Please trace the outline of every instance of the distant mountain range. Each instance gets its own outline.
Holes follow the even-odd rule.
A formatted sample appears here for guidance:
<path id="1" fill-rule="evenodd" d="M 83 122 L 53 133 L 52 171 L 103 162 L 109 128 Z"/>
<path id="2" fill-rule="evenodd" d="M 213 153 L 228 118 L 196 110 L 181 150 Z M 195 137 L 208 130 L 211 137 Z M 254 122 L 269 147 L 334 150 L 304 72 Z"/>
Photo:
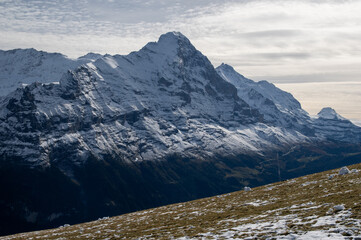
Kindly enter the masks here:
<path id="1" fill-rule="evenodd" d="M 267 81 L 255 82 L 236 72 L 231 66 L 224 64 L 216 68 L 181 33 L 171 32 L 161 36 L 157 42 L 150 42 L 140 50 L 126 55 L 102 55 L 90 53 L 73 61 L 58 53 L 39 52 L 33 49 L 0 51 L 0 183 L 2 190 L 0 201 L 0 221 L 5 223 L 0 226 L 0 233 L 5 234 L 91 220 L 99 217 L 118 214 L 237 190 L 246 185 L 254 186 L 354 163 L 361 162 L 361 129 L 329 108 L 323 108 L 316 118 L 310 116 L 292 95 L 279 89 Z"/>

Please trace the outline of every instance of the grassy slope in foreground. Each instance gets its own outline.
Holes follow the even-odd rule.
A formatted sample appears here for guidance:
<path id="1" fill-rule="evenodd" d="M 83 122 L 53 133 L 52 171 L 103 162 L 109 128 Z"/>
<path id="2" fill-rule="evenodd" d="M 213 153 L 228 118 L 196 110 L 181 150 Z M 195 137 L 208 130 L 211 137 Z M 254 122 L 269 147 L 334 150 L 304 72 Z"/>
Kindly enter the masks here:
<path id="1" fill-rule="evenodd" d="M 338 175 L 338 169 L 333 170 L 254 188 L 249 192 L 241 191 L 198 200 L 151 209 L 86 223 L 54 229 L 20 234 L 4 237 L 0 239 L 138 239 L 172 239 L 176 238 L 187 239 L 191 238 L 200 239 L 310 239 L 361 239 L 361 171 L 356 172 L 345 175 Z M 361 163 L 349 167 L 349 169 L 361 169 Z M 334 209 L 338 205 L 344 206 L 343 210 Z M 329 179 L 330 174 L 336 174 L 333 178 Z"/>

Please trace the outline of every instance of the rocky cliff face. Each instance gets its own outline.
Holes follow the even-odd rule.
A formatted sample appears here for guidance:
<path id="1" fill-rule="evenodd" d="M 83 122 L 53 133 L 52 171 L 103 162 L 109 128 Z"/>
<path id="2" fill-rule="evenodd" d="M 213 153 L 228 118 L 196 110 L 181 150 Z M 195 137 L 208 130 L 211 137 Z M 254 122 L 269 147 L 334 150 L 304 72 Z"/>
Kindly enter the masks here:
<path id="1" fill-rule="evenodd" d="M 260 154 L 265 151 L 282 146 L 287 142 L 298 142 L 306 139 L 302 132 L 290 130 L 279 124 L 273 127 L 266 125 L 268 121 L 252 101 L 245 102 L 237 92 L 236 87 L 219 76 L 207 58 L 194 48 L 186 37 L 178 33 L 169 33 L 160 37 L 158 43 L 150 43 L 138 52 L 134 52 L 126 56 L 106 56 L 67 73 L 61 78 L 59 83 L 40 84 L 35 82 L 10 94 L 3 100 L 0 115 L 2 122 L 1 134 L 3 146 L 1 150 L 4 156 L 10 157 L 15 155 L 34 165 L 49 166 L 52 161 L 59 161 L 56 153 L 66 149 L 73 159 L 73 164 L 79 164 L 92 155 L 100 159 L 107 154 L 116 155 L 126 162 L 160 159 L 175 153 L 187 156 L 195 154 L 201 157 L 210 157 L 215 154 L 234 154 L 247 153 Z M 302 112 L 301 108 L 295 110 Z"/>
<path id="2" fill-rule="evenodd" d="M 138 52 L 133 52 L 126 56 L 89 54 L 77 60 L 66 60 L 61 54 L 54 57 L 64 60 L 59 68 L 83 64 L 66 72 L 59 78 L 47 60 L 23 74 L 29 85 L 21 87 L 3 97 L 0 103 L 0 180 L 6 196 L 0 202 L 0 220 L 10 219 L 0 232 L 11 232 L 60 225 L 68 221 L 73 223 L 110 215 L 237 190 L 245 185 L 258 185 L 340 165 L 345 161 L 355 162 L 360 161 L 359 156 L 343 154 L 359 151 L 360 137 L 359 128 L 342 119 L 325 118 L 323 113 L 318 119 L 311 119 L 295 98 L 265 81 L 257 83 L 245 78 L 225 64 L 215 70 L 209 60 L 196 49 L 184 35 L 173 32 L 162 35 L 157 42 L 149 43 Z M 329 129 L 334 124 L 347 127 L 355 135 L 345 134 L 340 127 Z M 21 75 L 17 70 L 12 70 L 6 79 Z M 40 73 L 37 77 L 42 82 L 34 82 L 31 76 L 34 71 Z M 38 54 L 51 58 L 45 53 L 34 53 L 35 59 L 39 59 Z M 329 164 L 323 164 L 326 156 Z"/>

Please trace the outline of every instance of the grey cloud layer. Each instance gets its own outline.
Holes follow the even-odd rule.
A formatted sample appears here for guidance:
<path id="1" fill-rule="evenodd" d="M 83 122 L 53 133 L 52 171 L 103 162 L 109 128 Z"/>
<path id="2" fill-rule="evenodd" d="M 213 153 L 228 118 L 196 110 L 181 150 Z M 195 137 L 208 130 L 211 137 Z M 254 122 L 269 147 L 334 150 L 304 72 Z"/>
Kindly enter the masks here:
<path id="1" fill-rule="evenodd" d="M 243 69 L 244 74 L 250 76 L 269 75 L 270 77 L 294 75 L 304 75 L 306 68 L 309 74 L 318 74 L 318 68 L 326 69 L 328 65 L 361 63 L 361 48 L 358 42 L 361 35 L 361 26 L 357 23 L 361 21 L 361 1 L 268 1 L 264 0 L 248 1 L 222 1 L 218 0 L 182 1 L 156 0 L 140 1 L 110 0 L 106 1 L 96 0 L 62 1 L 18 0 L 1 0 L 0 5 L 0 32 L 5 38 L 0 39 L 0 48 L 7 49 L 17 47 L 34 47 L 50 51 L 59 51 L 74 57 L 84 54 L 89 51 L 125 54 L 139 48 L 151 39 L 155 40 L 162 33 L 174 30 L 181 31 L 217 65 L 224 61 Z M 278 66 L 286 66 L 280 70 Z"/>
<path id="2" fill-rule="evenodd" d="M 256 80 L 269 79 L 275 82 L 352 81 L 361 82 L 361 46 L 358 42 L 361 38 L 361 1 L 351 0 L 344 1 L 328 0 L 319 1 L 307 0 L 255 0 L 251 1 L 241 0 L 201 0 L 197 1 L 185 0 L 133 0 L 88 0 L 70 1 L 0 0 L 0 34 L 5 37 L 0 38 L 0 49 L 23 48 L 34 47 L 41 50 L 61 52 L 72 57 L 77 57 L 91 51 L 100 53 L 125 54 L 140 48 L 149 41 L 155 41 L 162 33 L 175 30 L 180 31 L 190 38 L 193 44 L 211 59 L 215 66 L 223 62 L 231 64 L 244 75 Z"/>

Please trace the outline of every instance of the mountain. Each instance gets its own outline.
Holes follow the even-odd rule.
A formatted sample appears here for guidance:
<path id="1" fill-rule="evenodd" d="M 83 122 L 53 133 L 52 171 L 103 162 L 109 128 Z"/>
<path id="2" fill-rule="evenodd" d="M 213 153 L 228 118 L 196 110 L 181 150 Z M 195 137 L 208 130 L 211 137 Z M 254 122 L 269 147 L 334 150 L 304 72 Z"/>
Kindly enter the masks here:
<path id="1" fill-rule="evenodd" d="M 248 103 L 252 107 L 260 111 L 263 115 L 266 121 L 270 123 L 274 123 L 276 125 L 289 128 L 295 127 L 301 130 L 309 124 L 310 124 L 310 118 L 307 112 L 302 109 L 300 103 L 289 93 L 283 91 L 274 86 L 273 84 L 266 81 L 255 82 L 255 81 L 246 78 L 237 72 L 229 65 L 223 63 L 215 69 L 223 79 L 234 85 L 237 89 L 238 96 Z"/>
<path id="2" fill-rule="evenodd" d="M 248 104 L 259 111 L 263 115 L 266 122 L 274 125 L 289 129 L 294 129 L 308 136 L 317 136 L 318 139 L 323 139 L 357 143 L 361 142 L 361 129 L 350 121 L 337 114 L 332 108 L 327 107 L 322 109 L 316 118 L 311 118 L 307 112 L 301 108 L 301 104 L 289 93 L 277 88 L 273 84 L 266 81 L 262 81 L 256 82 L 243 76 L 235 71 L 231 66 L 223 63 L 216 69 L 219 75 L 225 80 L 231 83 L 237 88 L 238 96 L 244 100 Z"/>
<path id="3" fill-rule="evenodd" d="M 219 76 L 207 58 L 197 51 L 182 34 L 169 33 L 161 36 L 157 43 L 149 43 L 138 52 L 134 52 L 126 56 L 113 56 L 107 55 L 93 62 L 70 71 L 61 78 L 59 84 L 42 84 L 36 83 L 19 89 L 5 97 L 0 113 L 0 118 L 3 122 L 1 141 L 7 145 L 2 148 L 1 153 L 6 156 L 17 156 L 34 165 L 48 166 L 51 162 L 63 158 L 54 153 L 62 153 L 65 148 L 70 156 L 80 164 L 91 155 L 100 158 L 107 154 L 116 154 L 126 162 L 160 159 L 176 153 L 189 157 L 193 156 L 193 151 L 197 151 L 197 157 L 207 158 L 215 154 L 232 155 L 251 152 L 257 154 L 289 143 L 303 141 L 306 137 L 301 133 L 278 127 L 271 128 L 266 125 L 259 111 L 248 104 L 237 95 L 237 89 Z M 239 128 L 248 125 L 246 129 Z"/>
<path id="4" fill-rule="evenodd" d="M 64 73 L 69 69 L 73 69 L 81 65 L 95 60 L 102 56 L 99 54 L 88 54 L 77 59 L 71 59 L 59 53 L 49 53 L 42 51 L 38 51 L 32 48 L 30 49 L 17 49 L 6 51 L 0 50 L 0 80 L 1 84 L 0 89 L 0 97 L 6 95 L 14 90 L 21 85 L 27 85 L 34 82 L 47 83 L 51 81 L 58 81 Z"/>
<path id="5" fill-rule="evenodd" d="M 329 139 L 333 139 L 342 141 L 346 141 L 353 142 L 351 141 L 361 142 L 361 128 L 356 126 L 350 121 L 336 113 L 334 109 L 328 107 L 322 109 L 317 115 L 314 119 L 314 125 L 317 132 L 320 136 L 325 136 Z"/>
<path id="6" fill-rule="evenodd" d="M 102 57 L 103 57 L 103 55 L 96 53 L 91 52 L 86 54 L 85 55 L 78 58 L 77 60 L 80 61 L 78 60 L 83 60 L 94 61 Z"/>
<path id="7" fill-rule="evenodd" d="M 138 51 L 125 56 L 89 54 L 76 60 L 70 60 L 59 54 L 49 54 L 32 50 L 34 54 L 27 55 L 21 51 L 21 55 L 27 56 L 26 63 L 37 62 L 41 56 L 45 56 L 41 63 L 31 68 L 21 61 L 6 75 L 5 82 L 30 83 L 17 89 L 0 98 L 0 183 L 4 194 L 0 202 L 0 233 L 6 234 L 92 220 L 105 215 L 111 216 L 132 211 L 234 191 L 246 185 L 255 186 L 361 161 L 361 147 L 358 132 L 360 128 L 350 123 L 346 126 L 355 135 L 349 135 L 334 127 L 343 119 L 311 119 L 295 98 L 265 81 L 257 83 L 243 77 L 226 64 L 215 69 L 207 58 L 181 33 L 171 32 L 160 36 L 159 41 L 149 43 Z M 53 72 L 67 67 L 66 63 L 72 65 L 61 77 Z M 7 51 L 9 62 L 14 62 L 12 51 Z M 41 81 L 32 82 L 34 72 Z M 54 62 L 59 62 L 59 66 L 52 68 Z"/>
<path id="8" fill-rule="evenodd" d="M 170 205 L 109 218 L 105 216 L 95 221 L 71 226 L 67 224 L 54 229 L 20 234 L 5 237 L 0 239 L 4 240 L 19 239 L 95 239 L 218 239 L 330 239 L 359 239 L 361 235 L 360 189 L 359 184 L 360 180 L 361 164 L 349 166 L 351 172 L 344 175 L 339 175 L 340 169 L 320 173 L 254 188 L 249 191 L 239 191 L 193 201 Z"/>

